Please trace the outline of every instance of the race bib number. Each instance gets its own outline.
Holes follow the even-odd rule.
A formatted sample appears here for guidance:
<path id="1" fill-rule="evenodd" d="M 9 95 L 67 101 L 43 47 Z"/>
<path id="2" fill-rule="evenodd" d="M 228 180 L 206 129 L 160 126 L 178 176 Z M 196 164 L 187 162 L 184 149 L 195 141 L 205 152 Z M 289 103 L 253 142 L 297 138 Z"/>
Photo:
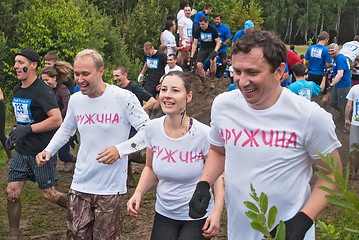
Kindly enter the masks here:
<path id="1" fill-rule="evenodd" d="M 187 34 L 186 34 L 188 39 L 191 40 L 192 34 L 192 28 L 188 28 L 187 30 Z"/>
<path id="2" fill-rule="evenodd" d="M 355 106 L 355 113 L 353 113 L 354 115 L 359 116 L 359 101 L 356 101 L 355 104 L 356 108 Z"/>
<path id="3" fill-rule="evenodd" d="M 322 54 L 322 49 L 316 48 L 312 48 L 311 51 L 311 57 L 317 58 L 321 58 Z"/>
<path id="4" fill-rule="evenodd" d="M 147 67 L 151 69 L 158 69 L 159 61 L 158 59 L 154 58 L 147 57 L 146 60 Z"/>
<path id="5" fill-rule="evenodd" d="M 200 39 L 204 42 L 211 42 L 213 40 L 212 37 L 212 33 L 205 33 L 201 32 Z"/>
<path id="6" fill-rule="evenodd" d="M 34 123 L 34 120 L 31 114 L 30 106 L 31 102 L 31 99 L 25 99 L 13 97 L 12 103 L 14 110 L 15 115 L 17 122 L 17 123 L 28 124 Z"/>

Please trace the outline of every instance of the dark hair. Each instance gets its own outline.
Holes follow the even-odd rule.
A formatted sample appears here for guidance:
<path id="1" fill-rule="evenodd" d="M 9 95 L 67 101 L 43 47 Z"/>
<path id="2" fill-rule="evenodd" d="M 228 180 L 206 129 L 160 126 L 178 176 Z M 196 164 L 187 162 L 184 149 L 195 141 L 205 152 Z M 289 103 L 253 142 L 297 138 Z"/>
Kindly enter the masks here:
<path id="1" fill-rule="evenodd" d="M 168 57 L 173 56 L 173 57 L 176 61 L 177 57 L 176 54 L 169 54 Z"/>
<path id="2" fill-rule="evenodd" d="M 214 18 L 220 17 L 221 21 L 223 18 L 222 14 L 218 13 L 217 13 L 215 14 L 214 14 L 213 18 L 216 19 Z"/>
<path id="3" fill-rule="evenodd" d="M 149 49 L 154 47 L 152 43 L 150 42 L 146 42 L 145 44 L 144 42 L 144 47 L 145 49 Z"/>
<path id="4" fill-rule="evenodd" d="M 292 44 L 290 47 L 290 50 L 294 50 L 295 48 L 294 44 L 293 46 Z"/>
<path id="5" fill-rule="evenodd" d="M 123 65 L 119 65 L 115 67 L 114 70 L 120 70 L 122 75 L 126 73 L 127 74 L 128 73 L 127 68 Z"/>
<path id="6" fill-rule="evenodd" d="M 296 76 L 303 76 L 305 75 L 306 67 L 304 64 L 300 63 L 296 63 L 293 67 L 292 69 Z"/>
<path id="7" fill-rule="evenodd" d="M 183 0 L 181 1 L 180 2 L 180 9 L 185 9 L 183 8 L 190 4 L 188 2 L 187 0 Z"/>
<path id="8" fill-rule="evenodd" d="M 166 22 L 168 20 L 172 20 L 172 21 L 176 20 L 176 17 L 174 15 L 170 14 L 168 16 L 167 14 Z"/>
<path id="9" fill-rule="evenodd" d="M 49 76 L 50 77 L 55 77 L 56 75 L 56 82 L 61 83 L 65 82 L 70 75 L 71 75 L 73 68 L 70 63 L 61 61 L 57 61 L 54 65 L 44 67 L 40 72 L 40 74 L 45 74 Z"/>
<path id="10" fill-rule="evenodd" d="M 207 17 L 206 16 L 202 16 L 199 18 L 199 22 L 203 22 L 207 23 L 208 21 Z"/>
<path id="11" fill-rule="evenodd" d="M 206 10 L 210 8 L 214 9 L 213 8 L 213 7 L 211 3 L 206 3 L 204 6 L 204 10 Z"/>
<path id="12" fill-rule="evenodd" d="M 167 20 L 165 24 L 165 28 L 166 30 L 170 30 L 170 29 L 173 25 L 174 24 L 174 20 Z"/>
<path id="13" fill-rule="evenodd" d="M 287 56 L 287 50 L 285 45 L 280 38 L 273 33 L 266 31 L 261 31 L 255 29 L 249 32 L 248 32 L 241 38 L 237 39 L 232 48 L 232 52 L 231 53 L 232 57 L 238 53 L 241 52 L 245 53 L 249 53 L 252 49 L 257 47 L 262 48 L 264 57 L 267 61 L 272 67 L 272 73 L 279 67 L 281 63 L 285 63 Z"/>
<path id="14" fill-rule="evenodd" d="M 171 76 L 177 76 L 182 79 L 185 89 L 187 94 L 190 93 L 191 89 L 191 85 L 187 76 L 184 72 L 178 71 L 172 71 L 168 73 L 163 76 L 163 78 L 162 83 L 166 77 Z"/>
<path id="15" fill-rule="evenodd" d="M 159 51 L 163 52 L 167 49 L 168 49 L 167 45 L 163 44 L 161 44 L 158 49 Z"/>
<path id="16" fill-rule="evenodd" d="M 329 33 L 325 31 L 323 31 L 318 35 L 318 39 L 319 41 L 324 40 L 327 38 L 329 38 Z"/>
<path id="17" fill-rule="evenodd" d="M 51 61 L 51 60 L 55 62 L 57 62 L 59 58 L 57 54 L 53 51 L 48 52 L 44 57 L 44 60 L 47 61 Z"/>

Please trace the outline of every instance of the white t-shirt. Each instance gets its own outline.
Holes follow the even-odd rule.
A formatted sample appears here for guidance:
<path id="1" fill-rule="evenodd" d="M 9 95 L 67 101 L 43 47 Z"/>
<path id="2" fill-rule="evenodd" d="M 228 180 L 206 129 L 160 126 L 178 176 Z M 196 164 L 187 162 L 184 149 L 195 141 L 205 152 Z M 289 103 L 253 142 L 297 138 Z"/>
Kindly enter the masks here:
<path id="1" fill-rule="evenodd" d="M 192 196 L 203 171 L 204 163 L 203 156 L 208 155 L 209 146 L 208 135 L 209 131 L 209 127 L 193 119 L 193 124 L 190 130 L 185 136 L 176 139 L 168 137 L 164 130 L 164 125 L 165 115 L 163 117 L 151 120 L 146 127 L 146 142 L 148 146 L 153 152 L 153 158 L 152 167 L 159 180 L 156 192 L 156 203 L 155 210 L 160 214 L 169 218 L 177 220 L 194 220 L 189 215 L 189 202 Z M 213 196 L 211 196 L 210 203 L 205 218 L 212 212 L 214 207 Z"/>
<path id="2" fill-rule="evenodd" d="M 311 193 L 309 182 L 312 176 L 312 166 L 314 159 L 318 159 L 317 150 L 326 155 L 341 146 L 336 136 L 332 116 L 317 105 L 300 96 L 296 95 L 289 90 L 284 88 L 277 102 L 270 108 L 263 110 L 255 110 L 250 108 L 238 89 L 218 95 L 213 103 L 211 117 L 210 143 L 216 146 L 224 146 L 226 151 L 225 168 L 225 186 L 226 204 L 228 215 L 228 240 L 235 240 L 239 239 L 254 240 L 263 239 L 263 234 L 252 229 L 250 224 L 251 220 L 244 214 L 248 210 L 242 202 L 254 200 L 249 196 L 251 182 L 259 195 L 262 191 L 267 194 L 269 202 L 268 207 L 275 206 L 279 209 L 274 227 L 278 224 L 280 220 L 287 220 L 293 217 L 305 204 Z M 305 239 L 315 239 L 314 226 L 308 231 Z"/>
<path id="3" fill-rule="evenodd" d="M 175 54 L 175 52 L 172 48 L 176 46 L 176 42 L 175 37 L 170 31 L 166 30 L 163 33 L 162 37 L 163 41 L 164 42 L 162 43 L 168 47 L 168 51 L 167 55 L 174 54 Z"/>
<path id="4" fill-rule="evenodd" d="M 359 85 L 353 85 L 346 97 L 349 100 L 353 101 L 353 112 L 352 117 L 351 124 L 355 126 L 359 126 L 359 121 L 357 121 L 356 122 L 355 117 L 359 117 Z"/>
<path id="5" fill-rule="evenodd" d="M 143 128 L 149 120 L 147 115 L 144 111 L 135 95 L 129 91 L 115 86 L 106 84 L 106 88 L 104 92 L 100 97 L 94 98 L 90 98 L 80 92 L 73 94 L 70 99 L 66 116 L 61 126 L 54 136 L 45 150 L 55 154 L 59 148 L 63 146 L 78 128 L 80 135 L 80 145 L 74 174 L 71 189 L 82 192 L 91 194 L 104 195 L 123 194 L 127 192 L 126 186 L 127 172 L 127 157 L 121 149 L 126 143 L 133 152 L 145 148 L 145 130 L 143 130 L 142 140 L 143 144 L 142 146 L 133 141 L 136 135 L 128 141 L 131 125 L 136 129 Z M 113 146 L 116 145 L 121 156 L 117 161 L 110 165 L 108 164 L 99 163 L 96 159 L 98 155 L 105 147 Z"/>
<path id="6" fill-rule="evenodd" d="M 183 70 L 180 66 L 176 65 L 175 66 L 173 69 L 170 69 L 169 65 L 167 64 L 165 68 L 165 74 L 166 74 L 172 71 L 179 71 L 183 72 Z"/>
<path id="7" fill-rule="evenodd" d="M 179 20 L 178 25 L 179 26 L 183 27 L 183 34 L 184 40 L 188 41 L 186 42 L 191 42 L 192 33 L 192 29 L 193 21 L 191 19 L 184 16 Z M 181 40 L 183 40 L 182 38 Z"/>
<path id="8" fill-rule="evenodd" d="M 339 53 L 343 54 L 344 56 L 348 58 L 353 62 L 359 54 L 359 42 L 357 41 L 351 41 L 346 43 L 345 43 L 340 50 Z"/>

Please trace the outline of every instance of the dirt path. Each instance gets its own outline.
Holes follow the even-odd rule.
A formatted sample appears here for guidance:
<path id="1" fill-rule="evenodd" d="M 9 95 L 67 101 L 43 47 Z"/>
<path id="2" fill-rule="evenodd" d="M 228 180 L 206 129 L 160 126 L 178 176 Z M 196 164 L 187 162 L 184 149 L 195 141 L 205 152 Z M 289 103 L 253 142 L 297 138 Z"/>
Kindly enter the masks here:
<path id="1" fill-rule="evenodd" d="M 56 205 L 43 200 L 38 190 L 37 185 L 29 182 L 23 190 L 22 201 L 22 209 L 21 228 L 24 239 L 40 239 L 59 240 L 66 239 L 66 227 L 65 225 L 66 211 Z M 150 238 L 154 213 L 155 195 L 154 186 L 146 195 L 144 201 L 142 202 L 140 215 L 138 219 L 133 219 L 124 211 L 125 216 L 124 220 L 123 235 L 122 239 L 129 240 L 141 239 L 145 240 Z M 188 111 L 189 115 L 204 123 L 209 124 L 210 120 L 210 108 L 214 97 L 228 89 L 229 79 L 217 81 L 215 90 L 207 88 L 203 94 L 198 94 L 197 89 L 200 81 L 189 72 L 188 75 L 191 79 L 194 93 L 193 100 L 188 106 Z M 0 197 L 0 239 L 6 239 L 9 230 L 8 225 L 5 195 L 5 191 L 7 183 L 7 174 L 8 168 L 0 169 L 0 186 L 1 190 Z M 343 133 L 344 126 L 343 121 L 339 116 L 338 112 L 332 109 L 328 109 L 333 115 L 337 127 L 336 131 L 339 139 L 344 146 L 339 149 L 342 160 L 345 165 L 348 161 L 348 150 L 349 134 Z M 71 174 L 67 173 L 59 173 L 62 177 L 59 182 L 57 189 L 63 192 L 67 192 L 69 188 L 71 180 Z M 216 240 L 226 239 L 226 216 L 225 211 L 222 217 L 221 230 L 219 236 L 214 239 Z M 321 215 L 323 219 L 338 211 L 330 205 Z M 144 165 L 138 164 L 133 164 L 133 169 L 137 181 Z M 358 181 L 351 181 L 350 184 L 359 190 Z M 128 190 L 127 199 L 132 195 L 134 188 Z M 59 165 L 63 165 L 60 161 Z"/>

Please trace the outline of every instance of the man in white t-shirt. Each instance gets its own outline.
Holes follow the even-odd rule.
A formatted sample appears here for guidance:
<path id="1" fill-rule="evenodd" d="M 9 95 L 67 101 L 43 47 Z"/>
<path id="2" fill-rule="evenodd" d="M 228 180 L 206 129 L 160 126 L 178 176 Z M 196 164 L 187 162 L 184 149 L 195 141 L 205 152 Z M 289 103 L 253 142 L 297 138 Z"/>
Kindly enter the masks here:
<path id="1" fill-rule="evenodd" d="M 353 41 L 347 42 L 343 45 L 339 52 L 341 54 L 342 54 L 349 59 L 350 69 L 352 71 L 356 72 L 356 70 L 357 69 L 353 68 L 355 59 L 359 56 L 359 35 L 356 35 Z"/>
<path id="2" fill-rule="evenodd" d="M 317 179 L 311 193 L 309 182 L 312 176 L 312 165 L 326 166 L 320 159 L 317 152 L 328 154 L 337 159 L 339 169 L 341 169 L 341 161 L 337 150 L 341 145 L 336 136 L 332 116 L 321 108 L 315 103 L 293 93 L 289 90 L 280 86 L 280 80 L 285 69 L 287 49 L 282 41 L 270 32 L 254 30 L 251 34 L 247 34 L 235 42 L 232 48 L 232 57 L 234 80 L 238 89 L 221 94 L 214 100 L 211 113 L 211 127 L 209 138 L 211 145 L 202 176 L 190 203 L 191 210 L 200 212 L 204 207 L 201 201 L 209 197 L 208 192 L 202 190 L 204 183 L 211 185 L 225 169 L 225 192 L 228 217 L 228 240 L 244 239 L 249 240 L 263 239 L 263 234 L 252 229 L 250 219 L 244 214 L 248 210 L 242 202 L 247 201 L 253 201 L 250 196 L 250 184 L 252 184 L 258 193 L 263 192 L 268 196 L 268 206 L 275 205 L 278 209 L 276 220 L 270 235 L 275 236 L 276 227 L 280 220 L 284 220 L 287 235 L 294 239 L 315 239 L 314 226 L 314 220 L 329 202 L 325 198 L 326 192 L 317 188 L 322 185 L 332 189 L 336 188 L 321 179 Z M 331 172 L 324 172 L 329 178 L 335 178 Z"/>
<path id="3" fill-rule="evenodd" d="M 67 219 L 68 235 L 69 239 L 120 239 L 122 220 L 122 211 L 126 190 L 127 164 L 127 155 L 144 148 L 145 127 L 148 121 L 148 116 L 144 111 L 135 95 L 131 92 L 113 85 L 106 84 L 102 78 L 104 67 L 103 59 L 97 51 L 90 49 L 86 49 L 77 54 L 74 61 L 74 78 L 81 91 L 72 95 L 68 105 L 68 110 L 64 121 L 44 151 L 36 155 L 36 163 L 41 166 L 46 163 L 69 139 L 78 129 L 80 133 L 80 139 L 81 143 L 78 154 L 73 178 L 68 197 L 68 215 Z M 127 139 L 132 125 L 138 132 L 133 138 Z"/>
<path id="4" fill-rule="evenodd" d="M 358 173 L 359 167 L 359 111 L 359 85 L 354 85 L 350 90 L 347 96 L 345 97 L 348 99 L 345 110 L 345 126 L 347 130 L 350 130 L 350 164 L 354 170 L 354 174 L 353 178 L 355 179 Z M 353 110 L 352 119 L 350 122 L 349 118 L 351 110 Z"/>
<path id="5" fill-rule="evenodd" d="M 189 53 L 192 40 L 192 29 L 193 21 L 190 19 L 191 15 L 191 8 L 188 4 L 188 6 L 184 7 L 184 11 L 185 15 L 178 22 L 178 26 L 180 39 L 179 40 L 179 45 L 185 49 L 180 50 L 178 57 L 178 61 L 179 65 L 183 68 L 189 57 Z"/>
<path id="6" fill-rule="evenodd" d="M 172 71 L 179 71 L 183 72 L 183 69 L 179 66 L 177 64 L 177 58 L 175 54 L 170 54 L 169 56 L 168 54 L 167 60 L 167 64 L 165 68 L 165 74 L 166 74 Z"/>
<path id="7" fill-rule="evenodd" d="M 175 35 L 174 37 L 173 32 L 176 28 L 175 21 L 173 20 L 167 20 L 165 25 L 165 29 L 166 29 L 163 33 L 162 37 L 163 41 L 163 44 L 167 46 L 168 50 L 167 55 L 173 54 L 180 50 L 184 49 L 184 47 L 177 47 L 176 44 Z"/>

